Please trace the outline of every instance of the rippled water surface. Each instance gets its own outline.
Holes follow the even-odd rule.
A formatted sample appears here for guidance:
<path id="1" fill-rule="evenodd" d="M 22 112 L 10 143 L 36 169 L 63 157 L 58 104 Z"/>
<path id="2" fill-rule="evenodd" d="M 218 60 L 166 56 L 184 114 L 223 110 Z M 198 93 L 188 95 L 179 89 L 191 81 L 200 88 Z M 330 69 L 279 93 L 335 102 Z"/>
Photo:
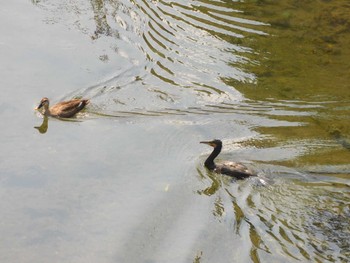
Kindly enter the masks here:
<path id="1" fill-rule="evenodd" d="M 2 3 L 0 11 L 1 98 L 0 111 L 2 126 L 0 133 L 0 206 L 2 213 L 0 220 L 0 262 L 333 262 L 348 262 L 350 257 L 350 124 L 350 4 L 346 1 L 144 1 L 140 0 L 124 1 L 15 0 Z M 198 142 L 214 138 L 222 139 L 225 147 L 218 159 L 240 161 L 256 171 L 267 183 L 263 184 L 256 178 L 240 181 L 209 172 L 202 166 L 211 149 Z M 72 120 L 43 119 L 34 109 L 45 95 L 53 102 L 79 97 L 90 98 L 91 103 L 85 111 Z"/>

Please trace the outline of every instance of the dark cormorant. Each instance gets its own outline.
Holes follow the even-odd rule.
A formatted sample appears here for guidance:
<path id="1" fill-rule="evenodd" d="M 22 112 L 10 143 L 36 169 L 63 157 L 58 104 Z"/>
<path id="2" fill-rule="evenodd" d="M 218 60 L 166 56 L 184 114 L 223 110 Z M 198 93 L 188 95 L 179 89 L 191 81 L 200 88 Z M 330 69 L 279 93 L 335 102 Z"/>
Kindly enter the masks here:
<path id="1" fill-rule="evenodd" d="M 219 164 L 215 164 L 214 159 L 218 156 L 221 151 L 222 147 L 222 142 L 223 141 L 215 139 L 217 140 L 209 141 L 203 141 L 199 143 L 207 144 L 215 148 L 214 149 L 213 151 L 206 160 L 204 164 L 206 168 L 207 168 L 211 171 L 213 171 L 220 174 L 224 174 L 235 178 L 238 179 L 243 179 L 247 178 L 251 176 L 257 176 L 256 173 L 255 173 L 242 164 L 233 162 L 226 162 Z"/>

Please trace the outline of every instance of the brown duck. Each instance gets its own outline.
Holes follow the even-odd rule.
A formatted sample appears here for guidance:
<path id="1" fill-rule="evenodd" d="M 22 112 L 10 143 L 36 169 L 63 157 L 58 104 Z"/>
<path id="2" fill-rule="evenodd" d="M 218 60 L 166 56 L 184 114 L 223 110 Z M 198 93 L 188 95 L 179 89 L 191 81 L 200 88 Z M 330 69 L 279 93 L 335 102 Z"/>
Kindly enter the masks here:
<path id="1" fill-rule="evenodd" d="M 42 113 L 45 116 L 49 116 L 61 118 L 70 118 L 72 117 L 80 111 L 89 103 L 89 99 L 75 99 L 58 103 L 51 107 L 49 107 L 49 99 L 45 97 L 41 100 L 41 101 L 39 105 L 36 109 L 38 110 L 42 108 L 43 108 Z"/>
<path id="2" fill-rule="evenodd" d="M 216 173 L 223 174 L 233 177 L 237 179 L 244 179 L 253 176 L 257 176 L 255 172 L 252 171 L 241 163 L 229 162 L 225 162 L 221 164 L 215 164 L 214 159 L 218 156 L 221 151 L 222 147 L 222 141 L 220 140 L 214 140 L 212 141 L 203 141 L 199 143 L 201 143 L 209 145 L 213 147 L 214 149 L 213 151 L 206 160 L 204 164 L 206 168 Z"/>

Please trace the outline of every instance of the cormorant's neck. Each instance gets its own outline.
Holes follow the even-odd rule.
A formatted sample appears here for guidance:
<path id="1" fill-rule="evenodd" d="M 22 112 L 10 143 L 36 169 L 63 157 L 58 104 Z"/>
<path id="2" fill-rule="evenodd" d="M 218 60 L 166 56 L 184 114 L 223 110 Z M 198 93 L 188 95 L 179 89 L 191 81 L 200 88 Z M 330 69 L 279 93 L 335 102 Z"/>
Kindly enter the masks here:
<path id="1" fill-rule="evenodd" d="M 209 170 L 213 170 L 217 167 L 216 166 L 214 162 L 214 159 L 218 156 L 221 151 L 222 147 L 221 145 L 217 145 L 214 149 L 213 151 L 206 160 L 204 164 L 205 164 L 205 168 L 206 166 Z"/>

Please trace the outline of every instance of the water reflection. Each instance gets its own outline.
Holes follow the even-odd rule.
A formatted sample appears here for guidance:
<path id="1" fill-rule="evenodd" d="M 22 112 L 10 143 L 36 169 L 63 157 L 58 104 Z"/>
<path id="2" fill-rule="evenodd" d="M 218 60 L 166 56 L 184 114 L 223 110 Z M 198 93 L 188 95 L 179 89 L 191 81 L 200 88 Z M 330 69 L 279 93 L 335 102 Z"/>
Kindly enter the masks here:
<path id="1" fill-rule="evenodd" d="M 43 120 L 41 125 L 39 126 L 37 126 L 33 127 L 39 131 L 39 133 L 44 134 L 47 132 L 48 128 L 48 118 L 47 116 L 43 116 Z"/>
<path id="2" fill-rule="evenodd" d="M 346 184 L 322 183 L 316 188 L 317 182 L 296 180 L 292 182 L 285 179 L 288 174 L 266 187 L 255 187 L 249 180 L 232 183 L 232 181 L 218 176 L 213 177 L 212 173 L 204 174 L 198 169 L 197 171 L 203 183 L 209 186 L 202 190 L 198 190 L 197 193 L 211 198 L 213 209 L 212 214 L 222 222 L 233 221 L 233 231 L 240 236 L 249 235 L 251 247 L 250 257 L 253 262 L 259 262 L 266 257 L 262 252 L 269 254 L 268 258 L 278 259 L 276 252 L 292 260 L 322 261 L 327 260 L 333 262 L 345 259 L 343 255 L 349 254 L 349 230 L 347 226 L 349 222 L 348 215 L 350 210 L 348 204 L 345 204 L 345 195 L 350 192 L 350 187 Z M 337 242 L 340 246 L 340 250 L 335 254 L 331 247 Z M 339 188 L 346 192 L 335 194 L 335 188 Z M 290 174 L 291 178 L 296 175 Z M 338 202 L 333 201 L 338 198 Z"/>
<path id="3" fill-rule="evenodd" d="M 193 261 L 193 263 L 201 263 L 201 260 L 203 255 L 203 251 L 199 251 L 201 252 L 198 252 Z"/>
<path id="4" fill-rule="evenodd" d="M 47 133 L 49 125 L 49 119 L 54 117 L 48 117 L 44 115 L 42 117 L 42 122 L 40 126 L 34 126 L 34 128 L 38 130 L 39 133 L 43 134 Z M 80 114 L 76 117 L 72 118 L 55 118 L 53 119 L 58 119 L 59 121 L 68 122 L 79 122 L 83 121 L 79 118 L 83 118 L 87 116 L 87 114 L 85 113 L 78 113 Z"/>
<path id="5" fill-rule="evenodd" d="M 221 222 L 230 222 L 233 226 L 232 232 L 239 236 L 249 236 L 250 240 L 250 253 L 249 251 L 250 259 L 254 262 L 260 262 L 259 251 L 263 251 L 270 254 L 270 249 L 265 243 L 264 238 L 259 235 L 259 226 L 256 221 L 250 220 L 250 214 L 252 213 L 247 210 L 247 205 L 254 207 L 254 184 L 253 180 L 237 181 L 229 177 L 209 172 L 204 176 L 200 169 L 196 169 L 202 179 L 207 184 L 212 184 L 203 190 L 198 190 L 197 193 L 201 195 L 213 196 L 213 209 L 212 214 Z M 209 178 L 210 182 L 204 179 Z"/>
<path id="6" fill-rule="evenodd" d="M 332 130 L 330 133 L 331 135 L 335 140 L 338 143 L 344 148 L 348 150 L 350 150 L 350 143 L 349 138 L 348 138 L 344 135 L 343 135 L 341 131 L 337 130 Z"/>
<path id="7" fill-rule="evenodd" d="M 90 63 L 85 58 L 95 58 L 105 66 L 113 65 L 113 69 L 103 73 L 87 87 L 74 87 L 65 97 L 88 97 L 94 100 L 93 113 L 104 118 L 93 130 L 99 137 L 88 163 L 83 162 L 88 154 L 85 150 L 80 158 L 73 155 L 67 166 L 59 175 L 73 178 L 74 189 L 63 184 L 62 189 L 54 188 L 58 200 L 70 196 L 66 203 L 78 216 L 72 220 L 87 233 L 85 240 L 95 239 L 97 243 L 107 237 L 122 244 L 109 247 L 107 253 L 124 254 L 131 258 L 147 256 L 149 260 L 169 258 L 168 250 L 183 257 L 175 262 L 182 262 L 196 254 L 194 261 L 216 262 L 233 258 L 243 261 L 264 262 L 291 262 L 298 261 L 327 262 L 346 261 L 349 256 L 349 207 L 348 203 L 349 147 L 349 116 L 348 64 L 347 31 L 348 17 L 339 1 L 308 1 L 297 4 L 293 1 L 194 1 L 190 3 L 166 1 L 113 1 L 92 0 L 75 2 L 62 0 L 56 5 L 48 1 L 32 1 L 47 13 L 54 9 L 51 15 L 69 19 L 52 19 L 92 37 L 94 48 L 104 54 L 108 51 L 115 56 L 88 54 L 77 58 L 79 66 Z M 240 138 L 240 151 L 258 168 L 268 167 L 267 177 L 275 180 L 265 187 L 258 187 L 253 181 L 234 182 L 228 178 L 199 169 L 191 173 L 198 154 L 196 147 L 176 148 L 182 139 L 182 145 L 188 146 L 199 137 Z M 161 184 L 166 176 L 174 181 L 171 185 L 182 185 L 175 191 L 168 191 L 173 197 L 156 194 L 152 184 Z M 77 229 L 73 229 L 69 245 L 98 250 L 98 245 L 74 242 Z M 159 174 L 154 169 L 155 161 L 149 155 L 149 149 L 159 153 L 159 164 L 168 161 Z M 92 141 L 75 138 L 77 152 Z M 140 160 L 149 157 L 148 162 L 137 162 L 138 170 L 134 172 L 134 154 L 141 156 Z M 134 125 L 120 125 L 111 117 L 121 117 Z M 40 132 L 47 132 L 48 121 L 44 119 L 42 125 L 36 128 Z M 185 229 L 193 231 L 192 235 L 184 237 L 176 231 Z M 132 150 L 128 150 L 135 138 L 141 138 L 146 135 L 148 140 L 139 140 Z M 201 180 L 190 180 L 185 187 L 179 182 L 198 175 Z M 60 137 L 51 148 L 63 150 L 56 146 L 65 144 Z M 91 223 L 90 218 L 100 214 L 97 209 L 102 209 L 104 218 L 97 218 Z M 137 247 L 140 254 L 131 256 L 130 247 Z M 197 194 L 183 195 L 187 186 Z M 24 193 L 10 189 L 9 197 Z M 146 194 L 152 196 L 152 206 L 147 204 Z M 68 218 L 59 228 L 72 225 Z M 305 10 L 318 10 L 311 15 L 305 16 Z M 91 200 L 85 201 L 85 193 L 90 191 Z M 124 159 L 114 167 L 116 156 Z M 187 247 L 182 250 L 167 243 Z M 168 137 L 174 130 L 179 131 L 174 137 Z M 171 128 L 161 130 L 165 122 Z M 58 159 L 71 154 L 57 154 Z M 152 162 L 152 169 L 144 169 L 148 164 Z M 213 250 L 213 243 L 222 245 Z M 27 166 L 15 172 L 22 173 Z M 110 233 L 116 223 L 115 233 Z M 77 137 L 88 131 L 84 129 Z M 132 176 L 142 179 L 130 180 Z"/>
<path id="8" fill-rule="evenodd" d="M 200 177 L 204 179 L 204 178 L 208 178 L 210 181 L 210 186 L 209 186 L 202 190 L 198 190 L 197 193 L 201 195 L 202 194 L 206 194 L 204 195 L 210 196 L 214 194 L 219 190 L 221 185 L 221 181 L 219 180 L 221 177 L 221 175 L 217 175 L 217 174 L 212 172 L 206 171 L 206 177 L 199 168 L 197 171 L 198 172 Z"/>
<path id="9" fill-rule="evenodd" d="M 96 29 L 93 36 L 92 35 L 92 39 L 96 39 L 101 35 L 112 36 L 118 38 L 120 34 L 115 30 L 117 29 L 112 29 L 107 20 L 107 9 L 105 8 L 105 4 L 103 0 L 91 0 L 91 3 L 92 9 L 94 13 L 94 18 L 96 25 Z"/>
<path id="10" fill-rule="evenodd" d="M 117 75 L 101 85 L 79 90 L 79 95 L 92 95 L 104 105 L 102 115 L 119 115 L 118 112 L 141 112 L 150 111 L 164 113 L 163 109 L 180 110 L 185 111 L 189 108 L 198 106 L 198 99 L 207 101 L 211 104 L 215 104 L 225 101 L 241 100 L 241 94 L 221 81 L 225 78 L 231 78 L 245 82 L 255 82 L 255 75 L 241 69 L 240 64 L 250 63 L 248 56 L 252 50 L 248 47 L 235 43 L 236 39 L 252 35 L 266 35 L 263 28 L 268 25 L 252 20 L 236 17 L 238 13 L 233 6 L 220 7 L 214 4 L 206 5 L 200 2 L 195 2 L 188 5 L 165 1 L 152 2 L 142 1 L 127 2 L 94 0 L 91 2 L 96 28 L 93 34 L 96 41 L 100 36 L 111 37 L 116 40 L 113 50 L 120 55 L 129 59 L 134 65 L 130 72 L 133 78 L 141 82 L 129 83 L 128 91 L 120 90 L 113 94 L 109 92 L 99 93 L 103 86 L 109 91 L 123 82 L 124 75 Z M 131 96 L 130 88 L 143 93 L 136 98 Z M 132 58 L 135 49 L 143 53 L 143 57 Z M 111 100 L 111 96 L 124 104 L 122 108 Z M 99 58 L 107 63 L 110 58 L 105 56 Z M 221 23 L 217 23 L 218 16 L 222 16 Z M 230 41 L 221 41 L 229 35 Z"/>

